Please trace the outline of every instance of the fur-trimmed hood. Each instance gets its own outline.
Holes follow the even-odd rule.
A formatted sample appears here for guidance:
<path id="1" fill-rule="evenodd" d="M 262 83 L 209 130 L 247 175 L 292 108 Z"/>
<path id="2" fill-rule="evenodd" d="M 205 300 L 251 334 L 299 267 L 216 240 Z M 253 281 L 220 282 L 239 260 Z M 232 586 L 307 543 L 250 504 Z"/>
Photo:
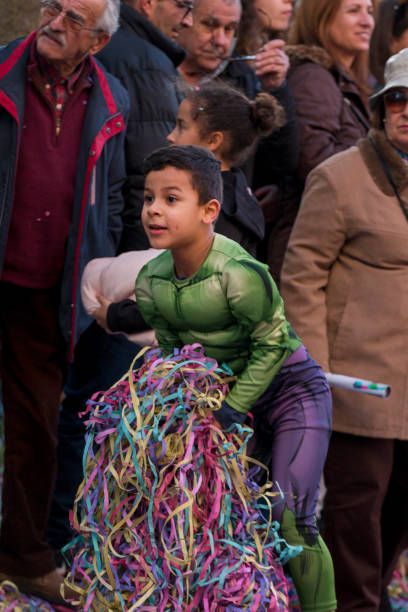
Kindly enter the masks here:
<path id="1" fill-rule="evenodd" d="M 289 45 L 285 46 L 285 51 L 289 58 L 291 67 L 295 67 L 305 62 L 311 62 L 330 70 L 334 65 L 333 60 L 325 49 L 316 45 L 297 44 L 299 45 Z"/>
<path id="2" fill-rule="evenodd" d="M 370 140 L 373 142 L 387 165 L 398 191 L 401 192 L 408 187 L 408 163 L 404 161 L 396 150 L 387 138 L 384 130 L 372 129 L 369 133 L 367 138 L 359 140 L 357 144 L 363 159 L 375 183 L 384 194 L 390 196 L 394 195 L 394 190 L 387 177 L 377 153 Z"/>
<path id="3" fill-rule="evenodd" d="M 289 58 L 290 62 L 289 74 L 296 71 L 298 67 L 308 63 L 312 63 L 321 68 L 328 71 L 332 74 L 343 93 L 347 91 L 360 95 L 352 75 L 343 68 L 337 63 L 333 59 L 325 49 L 316 45 L 298 44 L 300 45 L 289 45 L 285 47 L 285 51 Z"/>

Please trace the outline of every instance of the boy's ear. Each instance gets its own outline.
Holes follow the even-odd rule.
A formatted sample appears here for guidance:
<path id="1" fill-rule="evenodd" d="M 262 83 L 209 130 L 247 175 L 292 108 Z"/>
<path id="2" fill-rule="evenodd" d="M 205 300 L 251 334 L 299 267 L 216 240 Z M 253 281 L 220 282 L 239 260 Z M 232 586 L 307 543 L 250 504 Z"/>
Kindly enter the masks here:
<path id="1" fill-rule="evenodd" d="M 220 131 L 216 131 L 211 133 L 208 137 L 207 142 L 208 149 L 214 152 L 220 149 L 224 142 L 224 133 Z"/>
<path id="2" fill-rule="evenodd" d="M 201 206 L 203 215 L 202 219 L 204 223 L 209 224 L 213 224 L 216 220 L 218 216 L 221 206 L 217 199 L 212 199 Z"/>

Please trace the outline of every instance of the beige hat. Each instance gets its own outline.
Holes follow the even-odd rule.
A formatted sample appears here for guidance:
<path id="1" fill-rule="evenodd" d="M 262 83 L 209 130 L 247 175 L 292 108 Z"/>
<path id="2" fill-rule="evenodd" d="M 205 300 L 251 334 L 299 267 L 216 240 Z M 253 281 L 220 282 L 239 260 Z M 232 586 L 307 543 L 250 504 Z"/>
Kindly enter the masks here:
<path id="1" fill-rule="evenodd" d="M 373 111 L 377 103 L 384 93 L 393 88 L 402 87 L 408 88 L 408 48 L 405 48 L 388 59 L 386 63 L 384 72 L 385 86 L 369 98 L 369 105 Z"/>

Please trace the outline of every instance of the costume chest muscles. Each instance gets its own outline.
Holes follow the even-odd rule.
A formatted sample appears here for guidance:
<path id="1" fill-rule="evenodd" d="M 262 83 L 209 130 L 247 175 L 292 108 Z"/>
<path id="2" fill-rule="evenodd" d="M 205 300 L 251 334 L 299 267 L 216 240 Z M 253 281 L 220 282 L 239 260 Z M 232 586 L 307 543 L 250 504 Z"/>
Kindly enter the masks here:
<path id="1" fill-rule="evenodd" d="M 216 272 L 204 278 L 181 281 L 175 281 L 158 278 L 152 279 L 152 294 L 162 316 L 177 330 L 195 330 L 201 332 L 209 332 L 224 329 L 236 322 L 231 313 L 222 285 L 220 277 Z"/>

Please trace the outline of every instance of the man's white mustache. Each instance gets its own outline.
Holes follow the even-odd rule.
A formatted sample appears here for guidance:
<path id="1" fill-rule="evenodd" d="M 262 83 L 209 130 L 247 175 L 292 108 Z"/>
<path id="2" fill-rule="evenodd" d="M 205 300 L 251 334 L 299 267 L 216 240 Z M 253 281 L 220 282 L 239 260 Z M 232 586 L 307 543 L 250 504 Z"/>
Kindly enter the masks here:
<path id="1" fill-rule="evenodd" d="M 40 29 L 40 34 L 45 34 L 55 41 L 56 42 L 64 49 L 67 45 L 67 41 L 65 35 L 54 31 L 53 31 L 48 24 Z"/>

